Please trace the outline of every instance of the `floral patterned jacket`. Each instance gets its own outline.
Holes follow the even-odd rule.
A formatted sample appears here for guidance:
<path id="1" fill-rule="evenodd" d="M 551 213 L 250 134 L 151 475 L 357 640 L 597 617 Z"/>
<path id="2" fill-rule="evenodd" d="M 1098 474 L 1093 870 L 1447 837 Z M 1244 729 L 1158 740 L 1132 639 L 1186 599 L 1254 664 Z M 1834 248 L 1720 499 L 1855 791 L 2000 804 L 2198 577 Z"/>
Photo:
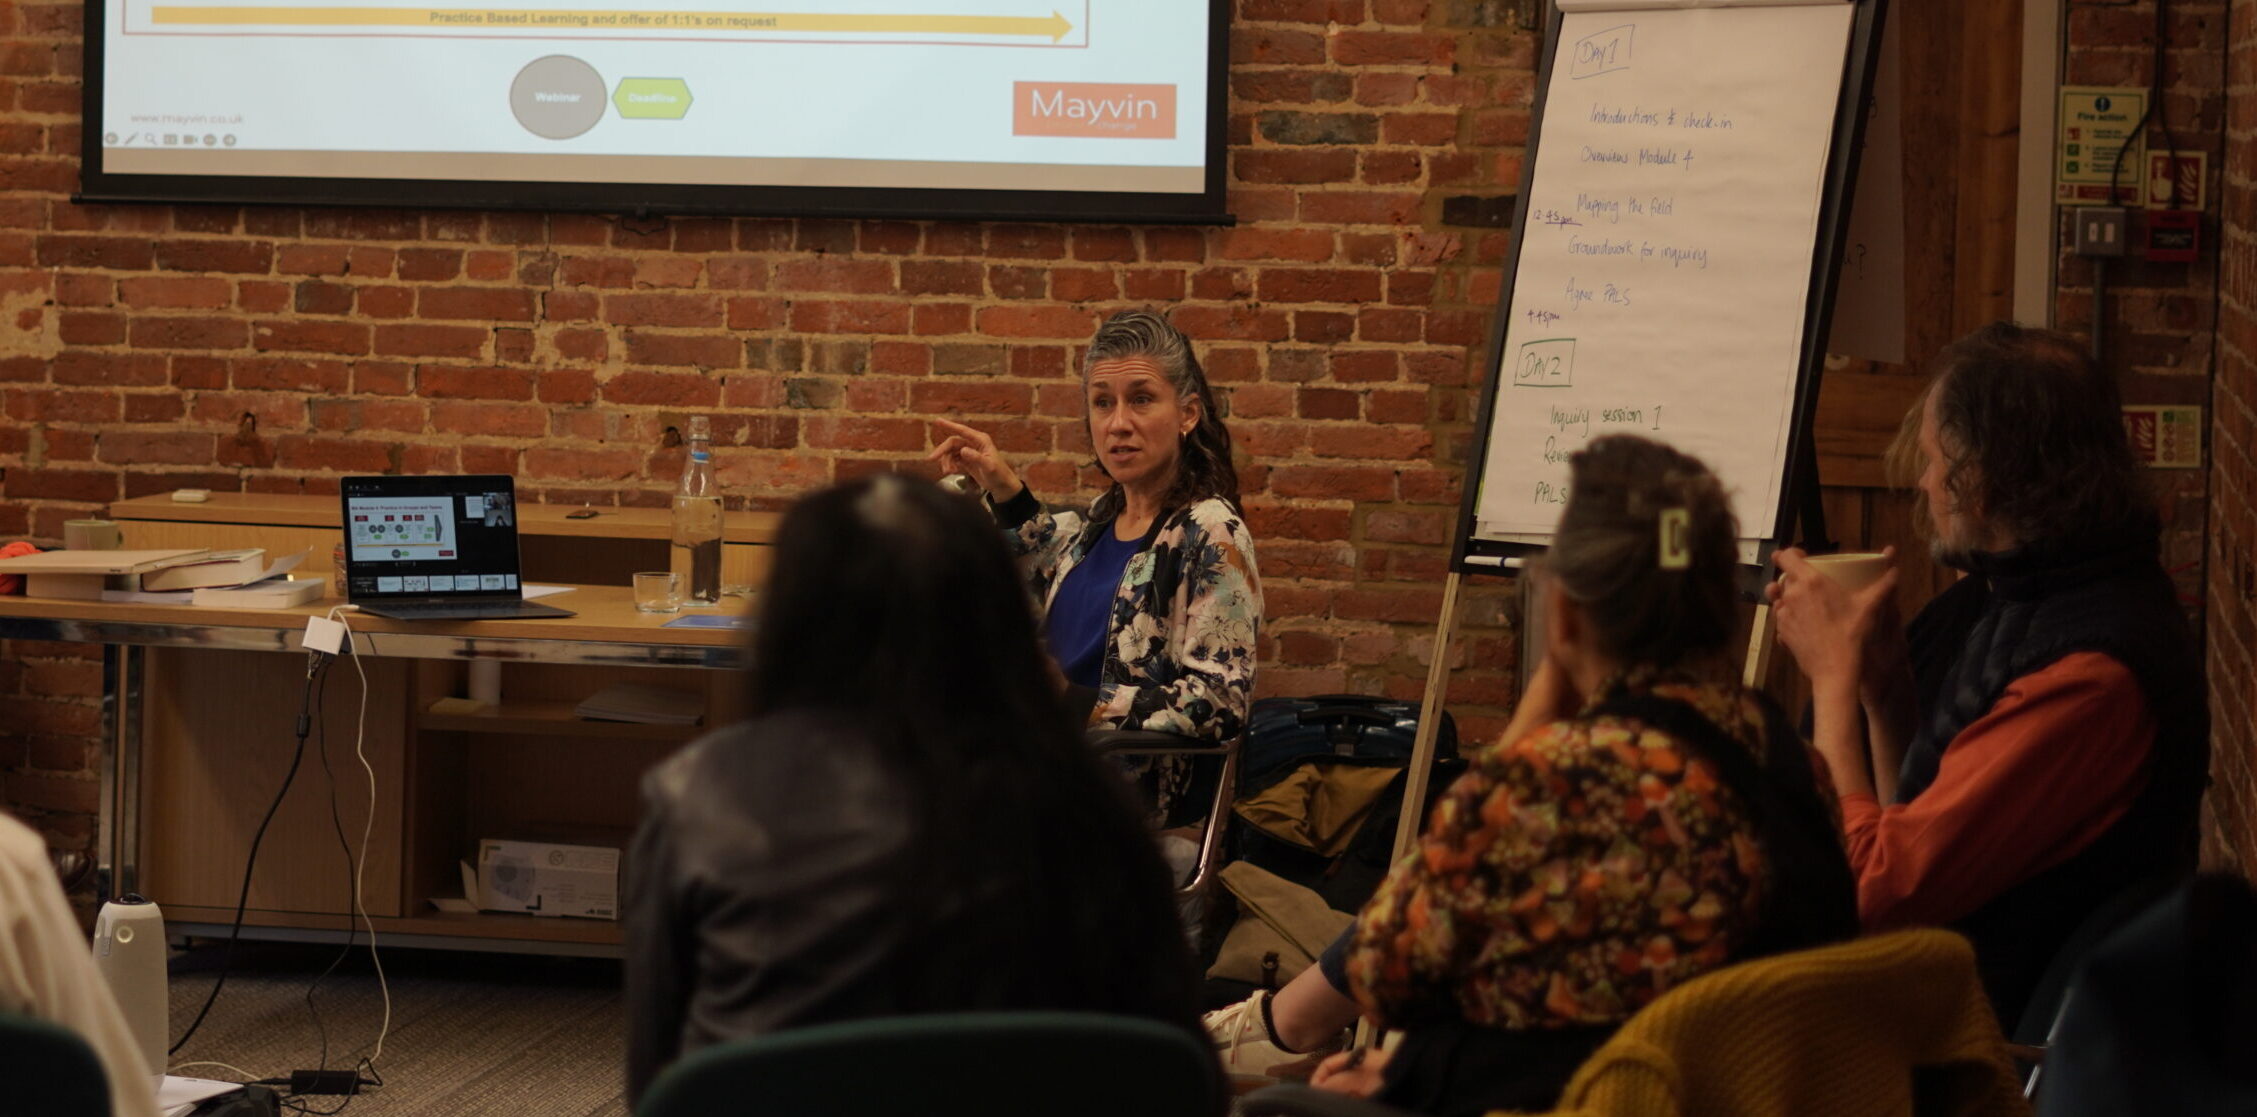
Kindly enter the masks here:
<path id="1" fill-rule="evenodd" d="M 1090 715 L 1089 727 L 1156 730 L 1227 742 L 1242 732 L 1250 704 L 1262 603 L 1252 539 L 1240 516 L 1226 501 L 1210 498 L 1161 516 L 1140 551 L 1130 558 L 1113 600 L 1097 702 Z M 1093 522 L 1084 513 L 1046 510 L 1025 490 L 995 509 L 1037 600 L 1047 612 L 1060 585 L 1109 524 Z"/>
<path id="2" fill-rule="evenodd" d="M 1719 773 L 1690 746 L 1636 720 L 1587 712 L 1482 750 L 1435 808 L 1417 852 L 1400 862 L 1359 917 L 1347 964 L 1352 993 L 1363 1008 L 1391 1028 L 1448 1020 L 1514 1030 L 1618 1023 L 1673 986 L 1728 962 L 1755 925 L 1767 866 L 1752 822 Z M 1682 701 L 1761 756 L 1766 724 L 1759 700 L 1728 679 L 1655 674 L 1646 669 L 1619 681 L 1626 690 Z"/>

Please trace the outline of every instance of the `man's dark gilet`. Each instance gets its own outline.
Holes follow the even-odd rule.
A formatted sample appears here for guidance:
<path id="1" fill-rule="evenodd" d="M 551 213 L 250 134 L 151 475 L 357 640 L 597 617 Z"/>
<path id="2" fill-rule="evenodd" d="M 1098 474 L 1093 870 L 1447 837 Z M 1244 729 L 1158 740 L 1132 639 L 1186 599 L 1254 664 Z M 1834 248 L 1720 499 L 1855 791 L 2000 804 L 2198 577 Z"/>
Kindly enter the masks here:
<path id="1" fill-rule="evenodd" d="M 2107 899 L 2147 879 L 2191 870 L 2196 850 L 2198 808 L 2208 764 L 2208 721 L 2199 660 L 2171 583 L 2156 561 L 2156 528 L 2150 523 L 2052 551 L 2085 556 L 2076 561 L 2056 560 L 2034 549 L 1981 557 L 1971 573 L 1920 611 L 1907 632 L 1925 724 L 1908 748 L 1900 772 L 1898 802 L 1910 802 L 1929 787 L 1953 738 L 1992 708 L 2012 683 L 2076 652 L 2100 652 L 2125 665 L 2140 686 L 2158 728 L 2145 786 L 2126 815 L 2070 859 L 2007 888 L 1952 925 L 1972 940 L 1986 989 L 2004 1027 L 2011 1029 L 2062 942 Z"/>

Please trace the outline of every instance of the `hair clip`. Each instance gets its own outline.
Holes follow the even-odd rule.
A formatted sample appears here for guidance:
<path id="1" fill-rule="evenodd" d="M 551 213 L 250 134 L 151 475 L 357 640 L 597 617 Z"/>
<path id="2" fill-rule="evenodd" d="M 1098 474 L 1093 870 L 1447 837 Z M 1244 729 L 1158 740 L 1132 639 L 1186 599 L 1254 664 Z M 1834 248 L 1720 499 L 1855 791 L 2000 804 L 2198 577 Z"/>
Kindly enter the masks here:
<path id="1" fill-rule="evenodd" d="M 1664 570 L 1683 570 L 1689 568 L 1691 557 L 1689 542 L 1690 515 L 1687 507 L 1663 508 L 1658 515 L 1658 566 Z"/>

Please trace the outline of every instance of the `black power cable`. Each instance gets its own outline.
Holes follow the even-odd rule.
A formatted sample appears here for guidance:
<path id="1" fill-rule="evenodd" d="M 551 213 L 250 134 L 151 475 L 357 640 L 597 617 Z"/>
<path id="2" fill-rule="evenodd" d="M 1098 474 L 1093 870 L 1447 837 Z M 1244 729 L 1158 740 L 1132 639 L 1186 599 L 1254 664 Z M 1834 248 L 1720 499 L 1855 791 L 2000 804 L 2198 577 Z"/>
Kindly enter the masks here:
<path id="1" fill-rule="evenodd" d="M 326 671 L 315 701 L 316 749 L 329 790 L 328 798 L 334 833 L 344 859 L 347 887 L 347 913 L 348 935 L 338 953 L 324 970 L 317 974 L 307 988 L 305 1002 L 319 1038 L 320 1052 L 316 1072 L 326 1072 L 329 1048 L 326 1026 L 316 1003 L 315 997 L 324 980 L 348 957 L 354 945 L 358 926 L 352 915 L 357 900 L 352 894 L 358 884 L 351 848 L 342 826 L 336 781 L 327 750 L 326 717 Z M 368 807 L 372 812 L 376 806 L 372 802 Z"/>
<path id="2" fill-rule="evenodd" d="M 326 718 L 326 669 L 315 699 L 316 751 L 329 787 L 329 805 L 334 833 L 344 858 L 347 880 L 348 934 L 338 954 L 310 983 L 305 996 L 305 1001 L 319 1038 L 320 1052 L 315 1076 L 328 1073 L 329 1043 L 326 1028 L 315 1000 L 316 994 L 323 983 L 349 956 L 355 945 L 358 925 L 353 916 L 359 905 L 357 893 L 359 881 L 351 848 L 342 824 L 337 785 L 327 751 Z M 314 1117 L 329 1117 L 342 1112 L 357 1094 L 348 1094 L 332 1109 L 315 1109 L 306 1104 L 299 1095 L 293 1094 L 284 1099 L 284 1107 Z M 359 1081 L 359 1086 L 383 1085 L 367 1058 L 362 1057 L 351 1072 Z M 359 1078 L 361 1071 L 367 1071 L 368 1078 Z M 373 812 L 377 805 L 372 801 L 368 809 Z"/>
<path id="3" fill-rule="evenodd" d="M 293 783 L 303 757 L 312 725 L 311 710 L 317 677 L 325 669 L 327 661 L 315 654 L 308 664 L 305 689 L 295 727 L 295 749 L 284 779 L 254 834 L 246 860 L 239 897 L 229 937 L 223 950 L 221 967 L 217 981 L 185 1033 L 168 1048 L 167 1055 L 177 1054 L 198 1030 L 225 984 L 231 970 L 232 958 L 247 908 L 248 892 L 257 855 L 264 835 Z"/>
<path id="4" fill-rule="evenodd" d="M 2175 141 L 2168 130 L 2167 113 L 2159 113 L 2163 95 L 2163 70 L 2168 42 L 2168 0 L 2155 0 L 2155 23 L 2152 39 L 2151 80 L 2146 104 L 2141 115 L 2119 145 L 2112 166 L 2107 206 L 2121 206 L 2121 172 L 2132 143 L 2144 136 L 2152 119 L 2160 122 L 2168 152 Z M 2107 257 L 2094 257 L 2091 356 L 2096 363 L 2105 364 L 2106 293 Z M 2170 157 L 2172 185 L 2171 205 L 2176 206 L 2178 196 L 2175 154 Z M 2137 187 L 2139 202 L 2144 205 L 2145 185 Z M 2124 224 L 2127 237 L 2129 223 L 2128 210 Z"/>

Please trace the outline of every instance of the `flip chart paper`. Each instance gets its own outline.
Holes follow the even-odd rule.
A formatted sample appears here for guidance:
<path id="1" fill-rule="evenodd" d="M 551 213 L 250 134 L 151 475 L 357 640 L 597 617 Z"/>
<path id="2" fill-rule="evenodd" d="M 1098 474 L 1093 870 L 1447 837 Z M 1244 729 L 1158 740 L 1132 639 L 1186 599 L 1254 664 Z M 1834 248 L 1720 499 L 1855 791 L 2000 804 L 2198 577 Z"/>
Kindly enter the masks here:
<path id="1" fill-rule="evenodd" d="M 1724 479 L 1747 539 L 1767 537 L 1776 515 L 1793 405 L 1826 168 L 1855 8 L 1840 2 L 1786 6 L 1573 11 L 1562 18 L 1511 299 L 1476 513 L 1477 538 L 1542 542 L 1567 499 L 1568 456 L 1593 438 L 1621 431 L 1664 440 L 1706 461 Z"/>

